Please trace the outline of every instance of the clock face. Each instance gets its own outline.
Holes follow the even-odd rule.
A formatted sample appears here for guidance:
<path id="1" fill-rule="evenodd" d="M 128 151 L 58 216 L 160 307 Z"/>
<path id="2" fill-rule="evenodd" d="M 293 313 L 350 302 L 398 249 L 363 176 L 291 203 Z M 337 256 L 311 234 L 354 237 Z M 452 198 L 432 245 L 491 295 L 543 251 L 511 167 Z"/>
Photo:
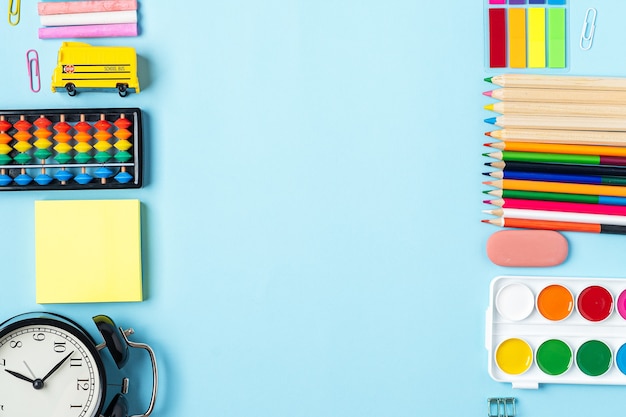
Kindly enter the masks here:
<path id="1" fill-rule="evenodd" d="M 0 417 L 91 417 L 99 415 L 103 402 L 104 374 L 102 362 L 93 345 L 86 336 L 70 325 L 53 319 L 38 318 L 24 320 L 7 327 L 0 334 Z"/>

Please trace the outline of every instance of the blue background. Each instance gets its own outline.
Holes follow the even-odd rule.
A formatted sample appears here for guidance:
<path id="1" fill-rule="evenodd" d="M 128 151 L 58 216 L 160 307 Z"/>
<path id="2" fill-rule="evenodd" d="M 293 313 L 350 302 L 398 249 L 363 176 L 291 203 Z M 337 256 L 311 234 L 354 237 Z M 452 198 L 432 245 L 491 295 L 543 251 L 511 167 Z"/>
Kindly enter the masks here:
<path id="1" fill-rule="evenodd" d="M 623 386 L 544 385 L 537 390 L 517 390 L 489 378 L 484 337 L 490 280 L 502 274 L 624 278 L 624 236 L 569 234 L 570 256 L 563 265 L 549 269 L 507 269 L 491 264 L 485 254 L 486 240 L 497 228 L 482 224 L 485 126 L 485 76 L 494 74 L 484 67 L 484 6 L 481 2 L 236 0 L 234 1 L 140 2 L 140 37 L 87 40 L 94 45 L 133 45 L 140 56 L 141 93 L 122 99 L 114 93 L 83 93 L 73 98 L 48 90 L 61 40 L 38 40 L 36 2 L 22 1 L 22 20 L 15 28 L 1 22 L 0 109 L 141 107 L 145 117 L 146 187 L 136 190 L 6 192 L 0 195 L 2 214 L 0 314 L 7 317 L 23 311 L 50 310 L 68 315 L 93 330 L 90 316 L 105 312 L 124 327 L 135 327 L 134 340 L 147 342 L 156 350 L 160 364 L 160 386 L 155 416 L 416 416 L 485 415 L 487 397 L 516 396 L 519 416 L 581 415 L 622 413 Z M 35 304 L 34 201 L 38 200 L 136 198 L 142 201 L 144 283 L 147 298 L 143 303 L 48 305 Z M 584 75 L 625 75 L 623 4 L 617 0 L 599 0 L 569 5 L 569 73 Z M 134 414 L 144 411 L 150 383 L 148 364 L 139 357 L 131 382 Z M 585 52 L 577 46 L 584 12 L 590 6 L 599 9 L 593 49 Z M 43 90 L 36 94 L 29 91 L 24 53 L 32 47 L 39 52 Z"/>

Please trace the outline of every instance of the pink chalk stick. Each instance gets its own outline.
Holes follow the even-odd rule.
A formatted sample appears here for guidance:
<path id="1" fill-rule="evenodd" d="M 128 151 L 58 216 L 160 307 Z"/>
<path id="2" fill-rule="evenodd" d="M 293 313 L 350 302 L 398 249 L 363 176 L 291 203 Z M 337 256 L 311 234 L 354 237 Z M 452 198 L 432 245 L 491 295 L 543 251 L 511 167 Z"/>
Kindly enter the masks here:
<path id="1" fill-rule="evenodd" d="M 487 254 L 490 260 L 494 263 L 501 266 L 516 267 L 540 267 L 555 266 L 564 262 L 568 255 L 568 243 L 564 236 L 558 232 L 549 230 L 505 230 L 494 233 L 488 240 L 487 245 Z"/>
<path id="2" fill-rule="evenodd" d="M 112 11 L 124 11 L 137 10 L 137 0 L 103 0 L 99 1 L 83 1 L 61 2 L 38 2 L 38 15 L 47 15 L 77 13 L 99 12 Z"/>
<path id="3" fill-rule="evenodd" d="M 137 36 L 138 30 L 136 22 L 127 24 L 114 24 L 94 25 L 72 26 L 51 27 L 39 28 L 39 39 L 70 38 L 88 38 L 111 37 L 128 37 Z"/>

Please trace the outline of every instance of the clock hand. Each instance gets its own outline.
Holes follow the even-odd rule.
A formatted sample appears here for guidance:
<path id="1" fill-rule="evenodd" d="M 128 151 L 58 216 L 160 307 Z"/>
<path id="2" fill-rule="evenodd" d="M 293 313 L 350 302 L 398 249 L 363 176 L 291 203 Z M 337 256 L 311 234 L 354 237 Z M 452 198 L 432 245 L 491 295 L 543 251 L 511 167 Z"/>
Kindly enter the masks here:
<path id="1" fill-rule="evenodd" d="M 18 378 L 28 382 L 32 383 L 35 381 L 17 372 L 6 369 L 5 370 L 6 372 Z"/>
<path id="2" fill-rule="evenodd" d="M 42 383 L 48 378 L 57 370 L 61 367 L 61 365 L 75 352 L 73 351 L 67 355 L 50 370 L 41 380 Z"/>

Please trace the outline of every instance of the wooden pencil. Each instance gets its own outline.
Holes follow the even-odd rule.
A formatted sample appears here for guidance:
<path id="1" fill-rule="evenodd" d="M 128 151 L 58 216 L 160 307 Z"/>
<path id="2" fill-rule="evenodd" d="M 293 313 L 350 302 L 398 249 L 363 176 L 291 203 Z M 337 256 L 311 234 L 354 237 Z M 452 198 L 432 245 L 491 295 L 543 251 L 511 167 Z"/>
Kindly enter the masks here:
<path id="1" fill-rule="evenodd" d="M 530 88 L 564 89 L 585 90 L 616 91 L 626 91 L 626 78 L 616 77 L 586 76 L 554 75 L 532 74 L 520 74 L 508 73 L 485 78 L 485 81 L 503 87 Z"/>
<path id="2" fill-rule="evenodd" d="M 484 191 L 485 194 L 495 197 L 509 199 L 507 198 L 528 199 L 546 201 L 551 201 L 568 202 L 594 204 L 617 205 L 622 205 L 626 206 L 626 198 L 622 197 L 618 197 L 597 195 L 569 194 L 564 193 L 542 192 L 519 190 L 513 190 L 495 189 L 493 190 Z"/>
<path id="3" fill-rule="evenodd" d="M 529 142 L 555 143 L 568 144 L 589 145 L 626 146 L 626 132 L 590 131 L 582 131 L 569 129 L 557 130 L 542 129 L 514 128 L 506 128 L 484 133 L 486 136 L 505 141 L 511 140 Z"/>
<path id="4" fill-rule="evenodd" d="M 567 202 L 535 200 L 508 198 L 506 199 L 487 200 L 483 202 L 499 207 L 517 209 L 538 210 L 567 212 L 610 215 L 621 216 L 626 216 L 626 206 L 620 205 L 611 205 Z"/>
<path id="5" fill-rule="evenodd" d="M 604 91 L 600 92 L 592 90 L 551 89 L 527 88 L 512 88 L 504 87 L 484 92 L 483 95 L 502 101 L 519 101 L 537 103 L 565 103 L 611 105 L 622 105 L 626 104 L 626 91 Z"/>
<path id="6" fill-rule="evenodd" d="M 499 218 L 482 220 L 482 222 L 502 227 L 549 230 L 583 232 L 594 233 L 613 234 L 626 234 L 626 226 L 597 224 L 570 222 L 548 221 L 526 219 L 504 218 Z"/>
<path id="7" fill-rule="evenodd" d="M 506 161 L 533 162 L 568 164 L 593 165 L 626 166 L 626 157 L 577 154 L 547 153 L 537 152 L 499 151 L 482 154 L 495 159 Z"/>
<path id="8" fill-rule="evenodd" d="M 509 129 L 515 128 L 520 129 L 535 129 L 589 131 L 626 132 L 626 119 L 615 118 L 593 117 L 557 116 L 521 115 L 511 114 L 485 119 L 485 122 L 490 124 Z"/>
<path id="9" fill-rule="evenodd" d="M 546 210 L 507 208 L 500 208 L 491 210 L 484 210 L 483 213 L 509 219 L 511 218 L 566 222 L 589 223 L 617 225 L 626 226 L 626 216 L 620 215 L 598 214 L 592 213 L 566 212 Z"/>
<path id="10" fill-rule="evenodd" d="M 613 146 L 591 145 L 559 144 L 534 142 L 512 141 L 499 141 L 501 142 L 486 143 L 483 145 L 503 151 L 537 152 L 544 153 L 574 154 L 581 155 L 590 155 L 613 156 L 626 157 L 626 146 Z"/>
<path id="11" fill-rule="evenodd" d="M 626 104 L 616 105 L 588 104 L 570 103 L 546 103 L 518 102 L 508 101 L 502 102 L 491 103 L 484 106 L 485 110 L 491 111 L 503 114 L 514 114 L 533 115 L 552 116 L 552 115 L 606 117 L 626 117 Z"/>
<path id="12" fill-rule="evenodd" d="M 495 161 L 486 163 L 486 166 L 507 171 L 515 171 L 562 174 L 575 175 L 589 175 L 611 177 L 626 177 L 626 167 L 620 166 L 586 165 L 547 163 L 511 161 Z"/>
<path id="13" fill-rule="evenodd" d="M 529 191 L 550 192 L 574 194 L 599 195 L 621 197 L 626 197 L 626 187 L 609 185 L 585 184 L 576 184 L 556 182 L 533 181 L 525 180 L 513 180 L 501 179 L 503 180 L 486 181 L 484 184 L 495 188 L 521 190 Z"/>

